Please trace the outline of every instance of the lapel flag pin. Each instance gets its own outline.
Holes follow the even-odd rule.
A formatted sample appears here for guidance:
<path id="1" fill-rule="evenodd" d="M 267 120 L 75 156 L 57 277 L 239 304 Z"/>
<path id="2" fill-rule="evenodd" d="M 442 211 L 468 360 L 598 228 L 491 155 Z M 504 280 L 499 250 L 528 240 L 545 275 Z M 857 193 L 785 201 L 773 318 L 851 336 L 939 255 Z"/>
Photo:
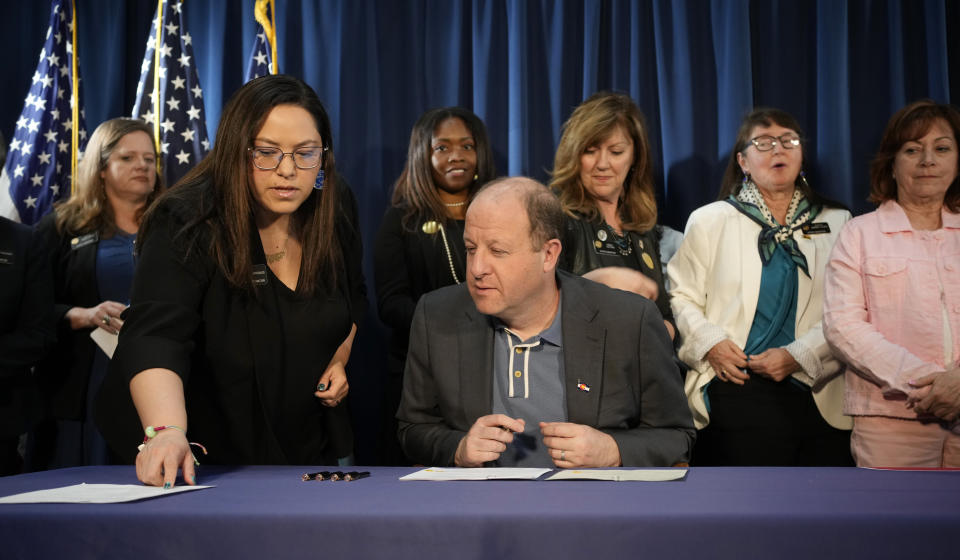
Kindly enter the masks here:
<path id="1" fill-rule="evenodd" d="M 581 391 L 585 392 L 589 392 L 590 391 L 590 387 L 589 386 L 578 379 L 577 388 Z"/>

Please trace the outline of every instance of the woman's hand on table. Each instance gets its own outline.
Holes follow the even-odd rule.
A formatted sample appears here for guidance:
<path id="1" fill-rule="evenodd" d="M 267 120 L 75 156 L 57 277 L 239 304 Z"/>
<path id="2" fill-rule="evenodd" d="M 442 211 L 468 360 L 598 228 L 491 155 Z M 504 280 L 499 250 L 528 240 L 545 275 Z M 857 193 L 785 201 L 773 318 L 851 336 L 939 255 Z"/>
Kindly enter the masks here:
<path id="1" fill-rule="evenodd" d="M 157 486 L 174 487 L 178 469 L 182 469 L 185 482 L 189 485 L 195 485 L 195 469 L 194 458 L 185 434 L 177 429 L 165 429 L 160 431 L 143 446 L 136 458 L 136 471 L 138 479 L 146 485 Z"/>

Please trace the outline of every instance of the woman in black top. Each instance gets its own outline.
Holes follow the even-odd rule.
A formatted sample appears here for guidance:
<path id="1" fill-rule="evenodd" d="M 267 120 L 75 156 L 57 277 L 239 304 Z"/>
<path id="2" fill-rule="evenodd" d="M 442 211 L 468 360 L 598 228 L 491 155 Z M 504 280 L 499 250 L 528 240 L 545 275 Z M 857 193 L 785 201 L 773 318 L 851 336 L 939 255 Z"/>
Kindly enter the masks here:
<path id="1" fill-rule="evenodd" d="M 458 106 L 429 110 L 418 119 L 411 133 L 406 165 L 395 185 L 391 206 L 384 216 L 375 245 L 375 275 L 379 314 L 383 322 L 393 330 L 388 360 L 389 373 L 384 403 L 381 437 L 381 463 L 400 464 L 405 462 L 397 442 L 395 413 L 399 404 L 410 325 L 417 302 L 423 294 L 441 287 L 464 281 L 466 255 L 463 240 L 463 222 L 468 201 L 477 189 L 495 176 L 494 162 L 485 127 L 478 117 L 468 110 Z"/>
<path id="2" fill-rule="evenodd" d="M 172 485 L 180 467 L 187 483 L 194 484 L 194 461 L 187 438 L 207 445 L 209 462 L 224 464 L 332 464 L 351 453 L 352 437 L 343 402 L 348 390 L 345 368 L 365 301 L 355 203 L 336 175 L 329 118 L 313 90 L 300 80 L 286 76 L 268 76 L 247 83 L 231 98 L 223 111 L 213 152 L 149 210 L 141 235 L 140 258 L 130 305 L 110 373 L 112 384 L 103 388 L 97 412 L 99 423 L 118 450 L 131 450 L 137 443 L 127 424 L 116 422 L 130 394 L 148 438 L 136 458 L 138 479 L 150 485 Z"/>
<path id="3" fill-rule="evenodd" d="M 163 188 L 158 170 L 152 129 L 144 121 L 117 117 L 101 123 L 92 134 L 79 164 L 75 191 L 39 222 L 36 229 L 46 245 L 54 286 L 52 325 L 57 335 L 57 346 L 37 367 L 37 377 L 47 401 L 49 418 L 34 431 L 29 469 L 39 469 L 115 463 L 101 434 L 94 425 L 91 405 L 107 372 L 110 358 L 91 338 L 92 333 L 109 338 L 123 327 L 121 315 L 128 303 L 136 264 L 134 246 L 144 213 Z"/>
<path id="4" fill-rule="evenodd" d="M 657 209 L 653 190 L 652 167 L 649 144 L 642 115 L 632 99 L 622 94 L 602 92 L 593 95 L 576 108 L 564 126 L 557 152 L 550 185 L 557 193 L 570 219 L 561 257 L 561 268 L 619 289 L 636 292 L 655 301 L 671 338 L 675 337 L 675 328 L 668 295 L 665 289 L 659 251 L 659 235 L 656 227 Z"/>

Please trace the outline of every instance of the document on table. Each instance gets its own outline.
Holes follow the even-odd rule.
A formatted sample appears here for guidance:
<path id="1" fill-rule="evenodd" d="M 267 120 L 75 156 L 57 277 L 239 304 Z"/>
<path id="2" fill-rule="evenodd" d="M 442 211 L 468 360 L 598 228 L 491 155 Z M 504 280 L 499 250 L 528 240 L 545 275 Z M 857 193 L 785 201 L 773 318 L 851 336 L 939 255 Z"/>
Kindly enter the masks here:
<path id="1" fill-rule="evenodd" d="M 550 481 L 559 480 L 592 480 L 615 481 L 646 481 L 650 482 L 669 481 L 682 479 L 687 474 L 687 469 L 676 469 L 562 469 L 544 480 Z"/>
<path id="2" fill-rule="evenodd" d="M 214 487 L 212 486 L 192 486 L 186 485 L 165 489 L 161 487 L 139 485 L 91 484 L 82 483 L 76 485 L 17 494 L 0 498 L 0 504 L 57 503 L 95 503 L 99 504 L 127 502 L 160 497 L 177 493 Z"/>
<path id="3" fill-rule="evenodd" d="M 431 467 L 400 477 L 400 481 L 459 481 L 496 480 L 534 480 L 551 470 L 547 468 L 451 468 Z"/>
<path id="4" fill-rule="evenodd" d="M 89 337 L 95 342 L 111 360 L 118 343 L 118 335 L 109 332 L 99 327 L 92 330 Z"/>

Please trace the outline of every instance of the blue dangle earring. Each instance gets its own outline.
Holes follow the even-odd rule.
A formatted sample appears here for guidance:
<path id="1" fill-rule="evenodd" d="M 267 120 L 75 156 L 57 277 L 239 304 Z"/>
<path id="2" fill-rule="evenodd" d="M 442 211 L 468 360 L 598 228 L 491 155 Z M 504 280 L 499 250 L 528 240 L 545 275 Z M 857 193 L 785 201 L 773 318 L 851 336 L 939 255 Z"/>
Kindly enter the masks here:
<path id="1" fill-rule="evenodd" d="M 317 176 L 314 187 L 315 190 L 322 190 L 324 184 L 325 174 L 323 169 L 321 168 L 318 173 Z"/>
<path id="2" fill-rule="evenodd" d="M 742 180 L 742 188 L 746 187 L 748 184 L 750 180 L 749 173 L 745 172 L 744 172 Z"/>
<path id="3" fill-rule="evenodd" d="M 805 173 L 802 169 L 799 174 L 800 180 L 805 186 L 809 191 L 810 188 L 809 184 L 805 176 Z"/>

